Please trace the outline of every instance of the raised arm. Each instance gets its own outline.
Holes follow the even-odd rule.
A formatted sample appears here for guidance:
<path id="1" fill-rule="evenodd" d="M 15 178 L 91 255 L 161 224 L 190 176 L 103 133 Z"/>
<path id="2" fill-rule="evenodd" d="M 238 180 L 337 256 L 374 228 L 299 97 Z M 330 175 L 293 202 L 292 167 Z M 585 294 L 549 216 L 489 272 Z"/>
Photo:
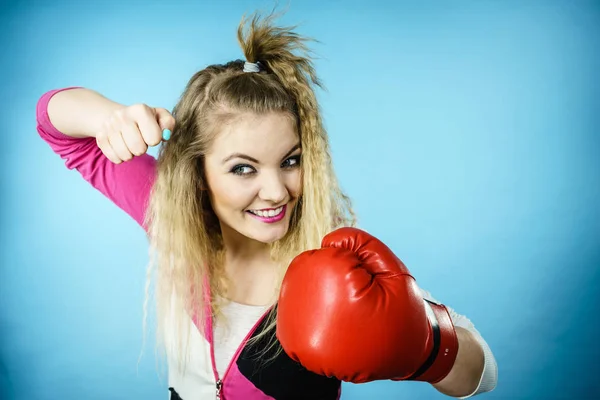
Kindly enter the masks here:
<path id="1" fill-rule="evenodd" d="M 114 102 L 91 90 L 83 88 L 63 88 L 44 93 L 38 101 L 36 113 L 38 133 L 42 139 L 48 143 L 52 150 L 64 160 L 67 168 L 77 170 L 85 180 L 133 218 L 142 227 L 151 189 L 154 182 L 156 160 L 146 153 L 148 147 L 160 143 L 163 129 L 174 129 L 175 120 L 166 109 L 152 108 L 142 104 L 127 106 Z"/>

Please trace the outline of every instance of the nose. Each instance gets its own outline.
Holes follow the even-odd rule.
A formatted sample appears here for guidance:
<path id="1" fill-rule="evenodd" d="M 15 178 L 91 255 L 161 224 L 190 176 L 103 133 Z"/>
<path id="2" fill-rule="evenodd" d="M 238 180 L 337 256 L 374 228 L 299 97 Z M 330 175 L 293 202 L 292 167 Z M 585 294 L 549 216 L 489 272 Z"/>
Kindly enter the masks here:
<path id="1" fill-rule="evenodd" d="M 264 171 L 262 175 L 261 186 L 259 192 L 259 196 L 262 200 L 276 204 L 280 204 L 286 199 L 288 192 L 285 182 L 282 175 L 279 171 L 269 172 Z"/>

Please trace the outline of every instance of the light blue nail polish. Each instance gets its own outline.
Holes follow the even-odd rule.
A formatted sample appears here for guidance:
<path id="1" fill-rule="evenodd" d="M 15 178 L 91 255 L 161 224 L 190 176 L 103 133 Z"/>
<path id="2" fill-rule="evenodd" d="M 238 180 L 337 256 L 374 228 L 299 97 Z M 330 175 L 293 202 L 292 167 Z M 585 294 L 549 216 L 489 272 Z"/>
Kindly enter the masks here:
<path id="1" fill-rule="evenodd" d="M 171 135 L 171 131 L 168 129 L 164 129 L 162 134 L 162 138 L 166 141 L 168 141 L 170 139 Z"/>

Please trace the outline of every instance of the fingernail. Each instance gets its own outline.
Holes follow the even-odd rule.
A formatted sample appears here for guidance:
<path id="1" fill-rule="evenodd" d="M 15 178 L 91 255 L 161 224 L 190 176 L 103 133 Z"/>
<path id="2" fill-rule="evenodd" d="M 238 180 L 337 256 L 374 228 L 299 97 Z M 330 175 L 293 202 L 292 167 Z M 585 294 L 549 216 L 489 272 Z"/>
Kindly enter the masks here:
<path id="1" fill-rule="evenodd" d="M 171 135 L 171 131 L 168 129 L 164 129 L 162 135 L 163 140 L 168 141 L 170 139 Z"/>

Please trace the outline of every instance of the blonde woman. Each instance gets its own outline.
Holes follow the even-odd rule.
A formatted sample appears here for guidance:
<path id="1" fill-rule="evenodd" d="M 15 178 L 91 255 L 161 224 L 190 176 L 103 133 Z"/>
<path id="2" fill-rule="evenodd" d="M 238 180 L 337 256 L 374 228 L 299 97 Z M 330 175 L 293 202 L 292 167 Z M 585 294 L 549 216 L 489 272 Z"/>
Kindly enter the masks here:
<path id="1" fill-rule="evenodd" d="M 155 283 L 158 340 L 168 362 L 170 399 L 340 399 L 342 381 L 361 383 L 381 379 L 424 381 L 450 396 L 465 397 L 492 390 L 496 383 L 496 364 L 489 347 L 468 319 L 439 303 L 419 287 L 401 261 L 379 240 L 356 228 L 351 203 L 339 187 L 331 163 L 328 138 L 323 127 L 314 89 L 319 83 L 306 47 L 307 40 L 289 29 L 275 26 L 273 17 L 255 17 L 240 24 L 238 38 L 246 59 L 207 67 L 192 77 L 172 112 L 142 104 L 126 106 L 111 101 L 93 90 L 77 87 L 52 90 L 42 96 L 37 106 L 38 133 L 71 169 L 76 169 L 88 182 L 138 222 L 148 235 L 152 255 L 147 284 Z M 146 153 L 148 148 L 162 143 L 157 160 Z"/>

